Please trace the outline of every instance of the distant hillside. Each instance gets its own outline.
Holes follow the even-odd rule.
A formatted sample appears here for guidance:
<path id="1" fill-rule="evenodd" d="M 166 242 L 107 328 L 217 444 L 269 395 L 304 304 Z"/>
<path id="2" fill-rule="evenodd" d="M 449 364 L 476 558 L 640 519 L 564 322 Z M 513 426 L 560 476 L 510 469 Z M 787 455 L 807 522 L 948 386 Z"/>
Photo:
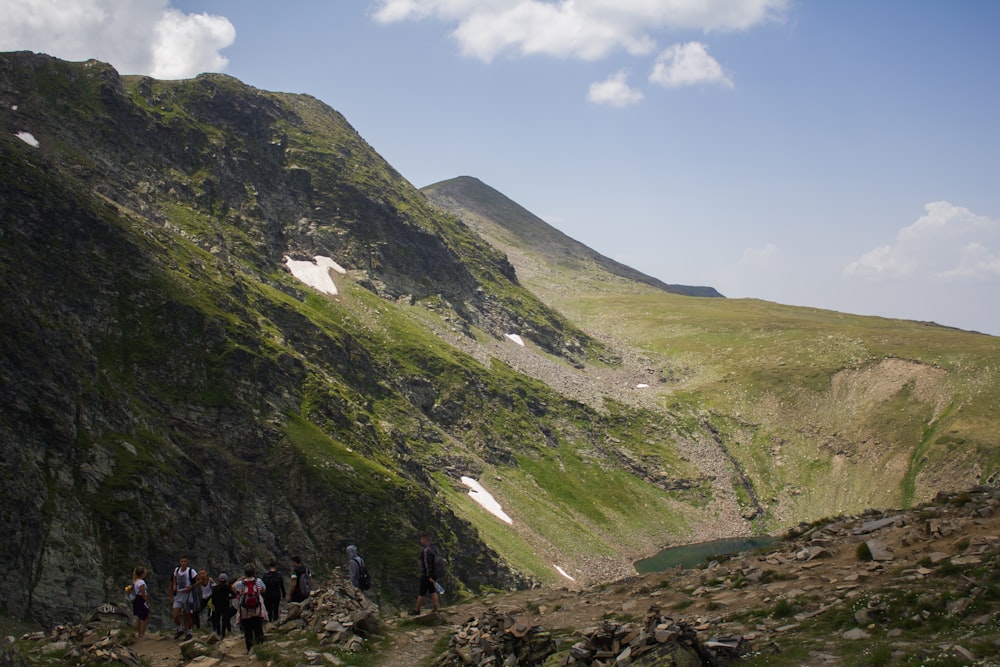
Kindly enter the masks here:
<path id="1" fill-rule="evenodd" d="M 470 176 L 462 176 L 426 186 L 421 190 L 435 206 L 458 217 L 506 253 L 515 248 L 545 257 L 551 261 L 579 268 L 591 268 L 677 294 L 700 297 L 723 297 L 718 291 L 711 287 L 668 284 L 609 258 L 566 235 L 493 188 Z"/>

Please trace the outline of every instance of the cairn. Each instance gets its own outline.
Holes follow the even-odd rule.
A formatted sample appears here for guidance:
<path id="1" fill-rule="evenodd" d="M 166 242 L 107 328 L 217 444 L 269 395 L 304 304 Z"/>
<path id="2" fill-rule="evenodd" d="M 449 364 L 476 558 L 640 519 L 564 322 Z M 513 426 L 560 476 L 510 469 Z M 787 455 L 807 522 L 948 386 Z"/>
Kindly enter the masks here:
<path id="1" fill-rule="evenodd" d="M 99 606 L 83 624 L 58 624 L 46 632 L 41 631 L 22 635 L 21 640 L 33 642 L 38 648 L 40 656 L 50 659 L 60 659 L 68 663 L 108 663 L 130 667 L 142 667 L 143 661 L 126 643 L 131 641 L 119 626 L 126 626 L 130 620 L 127 612 L 120 606 L 108 603 Z M 28 664 L 34 661 L 20 656 L 12 640 L 8 638 L 5 643 L 0 664 Z"/>
<path id="2" fill-rule="evenodd" d="M 452 636 L 448 650 L 432 663 L 433 667 L 473 666 L 489 665 L 494 666 L 535 665 L 540 664 L 557 649 L 550 632 L 537 625 L 532 625 L 509 614 L 501 614 L 496 607 L 490 607 L 481 616 L 469 620 Z"/>
<path id="3" fill-rule="evenodd" d="M 342 575 L 335 574 L 325 586 L 315 589 L 309 598 L 300 603 L 288 603 L 287 613 L 279 622 L 267 625 L 265 632 L 283 635 L 289 640 L 311 633 L 315 635 L 322 646 L 332 646 L 349 651 L 357 651 L 363 647 L 366 639 L 379 634 L 381 627 L 377 606 L 371 602 Z"/>
<path id="4" fill-rule="evenodd" d="M 723 665 L 745 653 L 749 649 L 741 637 L 716 637 L 702 644 L 695 629 L 687 623 L 662 614 L 660 608 L 655 605 L 648 610 L 644 624 L 604 621 L 596 627 L 582 631 L 582 639 L 571 647 L 569 653 L 560 663 L 560 667 L 572 665 L 584 665 L 588 667 L 613 667 L 623 665 L 670 665 L 680 667 L 700 667 L 704 665 Z"/>

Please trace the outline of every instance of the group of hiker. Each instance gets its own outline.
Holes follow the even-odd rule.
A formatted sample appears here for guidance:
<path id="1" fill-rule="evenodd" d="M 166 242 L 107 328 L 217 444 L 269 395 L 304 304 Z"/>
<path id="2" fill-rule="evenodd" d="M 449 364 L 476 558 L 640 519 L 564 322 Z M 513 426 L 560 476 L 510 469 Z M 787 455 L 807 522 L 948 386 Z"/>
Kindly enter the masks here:
<path id="1" fill-rule="evenodd" d="M 226 573 L 221 573 L 213 580 L 205 569 L 195 570 L 190 564 L 187 556 L 181 556 L 170 577 L 169 590 L 172 618 L 176 629 L 174 639 L 192 639 L 194 628 L 200 628 L 202 612 L 207 609 L 212 631 L 222 639 L 231 631 L 232 618 L 236 617 L 245 639 L 248 651 L 263 639 L 263 621 L 278 621 L 281 601 L 301 602 L 308 598 L 312 590 L 311 574 L 298 556 L 293 557 L 290 586 L 286 589 L 283 576 L 278 572 L 276 559 L 270 559 L 267 571 L 257 576 L 255 566 L 251 563 L 244 564 L 243 575 L 232 582 Z M 150 618 L 149 593 L 145 578 L 147 569 L 139 565 L 133 572 L 131 585 L 126 589 L 136 621 L 137 636 L 144 639 Z"/>
<path id="2" fill-rule="evenodd" d="M 299 603 L 307 599 L 312 591 L 311 573 L 298 556 L 293 557 L 289 585 L 287 589 L 275 558 L 270 559 L 267 570 L 258 577 L 253 563 L 244 564 L 243 575 L 232 582 L 225 572 L 212 579 L 204 568 L 196 571 L 190 564 L 188 556 L 181 556 L 170 577 L 169 586 L 172 619 L 176 628 L 174 639 L 191 639 L 194 628 L 201 628 L 201 612 L 207 609 L 212 631 L 222 639 L 231 629 L 231 622 L 234 617 L 242 630 L 248 651 L 263 639 L 264 621 L 278 621 L 282 600 Z M 439 594 L 445 592 L 439 581 L 444 574 L 444 562 L 428 534 L 423 532 L 420 536 L 418 597 L 410 615 L 418 615 L 428 597 L 435 612 L 439 609 Z M 145 578 L 148 570 L 140 565 L 133 572 L 131 585 L 126 588 L 136 622 L 137 636 L 144 639 L 150 618 L 149 593 Z M 349 580 L 357 590 L 364 591 L 371 587 L 371 578 L 365 562 L 354 544 L 347 547 Z"/>

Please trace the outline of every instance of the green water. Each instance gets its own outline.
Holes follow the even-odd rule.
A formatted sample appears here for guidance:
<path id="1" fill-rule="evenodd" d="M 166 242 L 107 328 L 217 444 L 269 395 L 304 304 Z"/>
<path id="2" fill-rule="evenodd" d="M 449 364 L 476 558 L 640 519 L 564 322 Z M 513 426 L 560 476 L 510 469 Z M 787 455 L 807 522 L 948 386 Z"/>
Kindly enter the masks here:
<path id="1" fill-rule="evenodd" d="M 775 542 L 776 538 L 765 536 L 761 537 L 737 538 L 729 538 L 687 545 L 666 548 L 655 555 L 635 562 L 634 566 L 640 574 L 659 572 L 677 566 L 688 568 L 702 564 L 706 559 L 717 556 L 751 550 L 763 547 L 769 546 Z"/>

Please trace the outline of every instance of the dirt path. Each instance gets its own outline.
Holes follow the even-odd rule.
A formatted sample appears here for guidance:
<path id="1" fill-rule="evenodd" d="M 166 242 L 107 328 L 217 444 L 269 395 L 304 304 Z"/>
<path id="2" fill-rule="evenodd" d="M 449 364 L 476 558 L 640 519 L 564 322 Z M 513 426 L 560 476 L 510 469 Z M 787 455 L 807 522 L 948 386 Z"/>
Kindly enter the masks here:
<path id="1" fill-rule="evenodd" d="M 388 642 L 382 649 L 383 658 L 377 664 L 381 667 L 415 667 L 445 648 L 437 642 L 446 636 L 451 637 L 459 626 L 493 608 L 503 614 L 510 614 L 533 625 L 541 625 L 551 628 L 575 628 L 592 625 L 604 614 L 619 611 L 631 592 L 621 586 L 614 590 L 606 590 L 597 604 L 593 603 L 578 591 L 562 588 L 537 589 L 487 595 L 476 599 L 443 607 L 437 614 L 427 613 L 415 618 L 403 616 L 386 621 Z"/>
<path id="2" fill-rule="evenodd" d="M 150 667 L 176 667 L 187 665 L 191 662 L 183 658 L 180 647 L 181 641 L 173 639 L 172 633 L 150 632 L 146 639 L 136 641 L 130 646 Z M 214 663 L 216 667 L 233 667 L 254 663 L 265 664 L 253 655 L 248 655 L 242 635 L 238 633 L 227 637 L 213 646 L 219 653 L 220 662 Z M 203 631 L 196 636 L 203 641 L 207 639 L 209 635 Z"/>

